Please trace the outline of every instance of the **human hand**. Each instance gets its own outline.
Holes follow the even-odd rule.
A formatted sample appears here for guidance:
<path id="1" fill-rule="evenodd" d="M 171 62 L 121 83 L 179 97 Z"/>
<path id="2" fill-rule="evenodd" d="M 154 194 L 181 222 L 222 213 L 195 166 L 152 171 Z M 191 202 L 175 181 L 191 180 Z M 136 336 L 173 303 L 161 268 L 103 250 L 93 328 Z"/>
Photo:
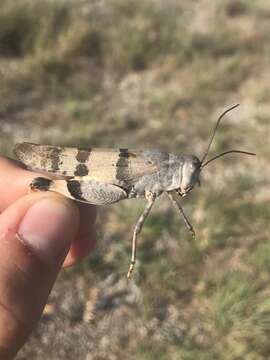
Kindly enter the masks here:
<path id="1" fill-rule="evenodd" d="M 0 278 L 0 359 L 12 359 L 25 342 L 39 319 L 58 273 L 62 265 L 69 266 L 80 260 L 93 249 L 95 242 L 95 234 L 94 225 L 96 212 L 93 206 L 75 203 L 55 193 L 49 192 L 39 192 L 28 194 L 29 184 L 38 174 L 20 168 L 15 161 L 0 157 Z"/>

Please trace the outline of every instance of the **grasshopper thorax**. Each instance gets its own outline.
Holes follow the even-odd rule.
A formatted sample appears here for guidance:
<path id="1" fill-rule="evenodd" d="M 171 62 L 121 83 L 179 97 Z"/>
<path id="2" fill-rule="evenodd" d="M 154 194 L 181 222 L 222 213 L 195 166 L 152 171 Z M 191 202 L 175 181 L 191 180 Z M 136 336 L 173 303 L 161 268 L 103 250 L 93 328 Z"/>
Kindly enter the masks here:
<path id="1" fill-rule="evenodd" d="M 201 161 L 195 156 L 191 156 L 188 155 L 184 156 L 180 180 L 179 194 L 180 192 L 181 196 L 185 196 L 198 182 L 199 184 L 199 179 L 201 168 Z"/>

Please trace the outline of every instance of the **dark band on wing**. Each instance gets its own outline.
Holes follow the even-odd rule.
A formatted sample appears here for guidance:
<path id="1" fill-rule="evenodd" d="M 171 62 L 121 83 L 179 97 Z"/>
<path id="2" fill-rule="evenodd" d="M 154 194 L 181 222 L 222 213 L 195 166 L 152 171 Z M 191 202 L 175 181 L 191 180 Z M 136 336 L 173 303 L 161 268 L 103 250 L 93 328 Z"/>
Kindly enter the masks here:
<path id="1" fill-rule="evenodd" d="M 85 176 L 89 174 L 89 170 L 87 166 L 87 165 L 81 163 L 77 165 L 74 173 L 75 176 Z"/>
<path id="2" fill-rule="evenodd" d="M 79 200 L 85 201 L 85 199 L 83 197 L 81 189 L 81 183 L 79 181 L 75 180 L 67 180 L 67 188 L 72 197 Z"/>
<path id="3" fill-rule="evenodd" d="M 59 165 L 61 165 L 60 156 L 63 150 L 61 148 L 55 147 L 51 149 L 50 157 L 49 158 L 51 162 L 52 171 L 55 172 L 57 172 L 59 169 Z M 47 160 L 46 157 L 45 160 Z"/>
<path id="4" fill-rule="evenodd" d="M 130 159 L 131 158 L 135 158 L 137 157 L 136 154 L 133 153 L 126 148 L 120 148 L 119 151 L 119 157 L 124 158 Z"/>
<path id="5" fill-rule="evenodd" d="M 85 163 L 88 161 L 89 157 L 90 157 L 91 149 L 87 150 L 81 150 L 79 149 L 77 154 L 76 156 L 76 160 L 80 163 L 78 164 L 77 165 L 73 175 L 78 176 L 85 176 L 89 174 L 89 169 Z"/>
<path id="6" fill-rule="evenodd" d="M 127 148 L 120 148 L 119 151 L 119 158 L 129 158 L 129 152 Z"/>
<path id="7" fill-rule="evenodd" d="M 86 150 L 88 151 L 84 150 L 78 150 L 78 152 L 76 156 L 77 161 L 81 163 L 85 163 L 89 158 L 91 151 L 91 149 Z"/>
<path id="8" fill-rule="evenodd" d="M 116 165 L 116 175 L 115 175 L 117 180 L 123 180 L 128 177 L 129 171 L 129 167 L 128 169 L 129 164 L 129 160 L 130 154 L 127 148 L 120 148 L 119 151 L 118 159 Z"/>

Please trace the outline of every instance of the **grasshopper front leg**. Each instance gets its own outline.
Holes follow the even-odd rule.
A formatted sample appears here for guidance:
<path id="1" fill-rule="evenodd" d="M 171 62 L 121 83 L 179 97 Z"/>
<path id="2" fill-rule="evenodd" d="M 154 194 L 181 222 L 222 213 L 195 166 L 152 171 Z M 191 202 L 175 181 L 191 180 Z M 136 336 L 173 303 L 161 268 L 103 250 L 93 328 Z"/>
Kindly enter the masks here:
<path id="1" fill-rule="evenodd" d="M 151 193 L 146 193 L 147 202 L 146 206 L 143 212 L 139 218 L 135 226 L 133 234 L 132 243 L 132 253 L 131 260 L 128 271 L 127 276 L 128 279 L 130 279 L 136 262 L 136 252 L 137 238 L 142 229 L 144 223 L 154 203 L 155 199 L 155 195 Z"/>
<path id="2" fill-rule="evenodd" d="M 187 228 L 191 233 L 194 238 L 195 236 L 195 232 L 192 225 L 189 221 L 184 212 L 182 207 L 181 207 L 179 198 L 176 192 L 174 191 L 167 191 L 167 195 L 168 195 L 173 204 L 183 217 L 185 224 Z"/>

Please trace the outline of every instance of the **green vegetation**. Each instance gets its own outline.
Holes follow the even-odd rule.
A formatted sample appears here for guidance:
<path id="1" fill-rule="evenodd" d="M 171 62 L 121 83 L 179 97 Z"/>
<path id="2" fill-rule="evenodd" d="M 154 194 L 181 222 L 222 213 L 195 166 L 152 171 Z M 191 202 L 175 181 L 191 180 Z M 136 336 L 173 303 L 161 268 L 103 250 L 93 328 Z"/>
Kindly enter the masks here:
<path id="1" fill-rule="evenodd" d="M 75 359 L 123 359 L 240 360 L 261 360 L 269 358 L 270 348 L 270 246 L 269 137 L 270 88 L 269 82 L 270 26 L 269 2 L 265 0 L 179 1 L 139 0 L 135 1 L 119 0 L 100 1 L 74 0 L 2 0 L 0 4 L 0 120 L 1 153 L 10 156 L 14 142 L 23 140 L 64 145 L 143 148 L 148 147 L 163 148 L 176 154 L 185 153 L 203 154 L 215 119 L 227 107 L 238 102 L 242 105 L 224 120 L 213 145 L 212 154 L 231 148 L 244 149 L 257 152 L 257 158 L 235 156 L 224 158 L 205 169 L 201 185 L 182 203 L 198 234 L 194 242 L 185 229 L 182 220 L 164 197 L 158 201 L 139 238 L 138 261 L 132 284 L 124 282 L 130 256 L 132 228 L 143 206 L 139 200 L 124 202 L 101 210 L 98 222 L 99 245 L 96 251 L 80 265 L 62 273 L 50 300 L 54 310 L 51 315 L 45 315 L 37 331 L 17 359 Z M 89 324 L 84 318 L 89 302 L 94 312 Z"/>

